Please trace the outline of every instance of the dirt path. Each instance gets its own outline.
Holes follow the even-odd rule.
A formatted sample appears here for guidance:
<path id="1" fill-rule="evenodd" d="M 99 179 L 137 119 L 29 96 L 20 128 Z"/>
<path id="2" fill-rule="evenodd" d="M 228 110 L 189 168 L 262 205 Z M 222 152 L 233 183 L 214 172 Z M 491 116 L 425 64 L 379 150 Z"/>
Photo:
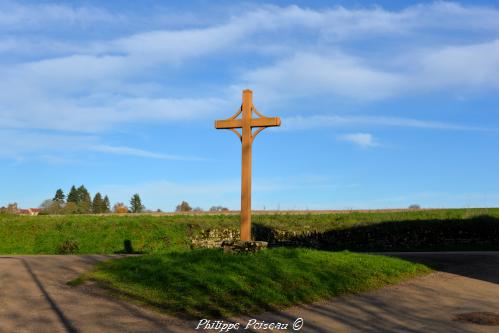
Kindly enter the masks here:
<path id="1" fill-rule="evenodd" d="M 484 253 L 392 254 L 411 260 L 438 265 L 440 271 L 402 284 L 381 289 L 373 292 L 336 298 L 332 300 L 304 306 L 294 307 L 283 312 L 262 314 L 254 317 L 259 321 L 289 324 L 287 331 L 293 331 L 291 325 L 298 317 L 303 318 L 304 324 L 301 332 L 499 332 L 499 326 L 483 326 L 458 322 L 451 320 L 457 313 L 480 311 L 499 313 L 499 252 Z M 91 267 L 98 261 L 107 259 L 113 256 L 0 256 L 0 333 L 21 332 L 51 333 L 64 332 L 213 332 L 217 330 L 194 330 L 199 321 L 184 321 L 141 308 L 123 301 L 108 297 L 90 287 L 69 287 L 65 283 Z M 229 322 L 240 323 L 239 332 L 269 332 L 270 330 L 244 329 L 250 318 L 234 318 Z"/>

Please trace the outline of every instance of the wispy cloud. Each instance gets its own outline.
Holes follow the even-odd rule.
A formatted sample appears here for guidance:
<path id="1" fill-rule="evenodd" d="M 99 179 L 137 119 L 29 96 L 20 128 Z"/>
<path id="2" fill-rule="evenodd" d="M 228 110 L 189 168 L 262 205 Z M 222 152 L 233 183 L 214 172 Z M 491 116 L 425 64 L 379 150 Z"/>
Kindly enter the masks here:
<path id="1" fill-rule="evenodd" d="M 385 99 L 402 95 L 410 95 L 441 91 L 464 92 L 491 92 L 499 88 L 499 39 L 484 43 L 473 43 L 462 45 L 432 46 L 431 50 L 422 45 L 414 48 L 409 55 L 402 53 L 389 55 L 393 62 L 373 61 L 362 54 L 354 55 L 334 50 L 318 50 L 306 53 L 298 52 L 289 58 L 279 59 L 273 64 L 249 72 L 244 76 L 245 84 L 254 87 L 275 99 L 302 97 L 332 94 L 350 99 L 367 101 Z"/>
<path id="2" fill-rule="evenodd" d="M 173 155 L 158 153 L 140 149 L 122 146 L 96 145 L 94 146 L 90 146 L 89 149 L 90 150 L 103 153 L 112 154 L 140 157 L 157 159 L 168 160 L 185 160 L 198 161 L 203 160 L 202 158 L 177 155 Z"/>
<path id="3" fill-rule="evenodd" d="M 125 146 L 114 146 L 101 143 L 101 139 L 96 136 L 82 135 L 65 135 L 54 133 L 30 133 L 25 131 L 3 130 L 0 133 L 0 141 L 10 143 L 0 146 L 0 158 L 14 159 L 18 162 L 35 159 L 45 161 L 51 164 L 58 164 L 69 161 L 58 153 L 79 152 L 85 151 L 106 154 L 119 155 L 143 158 L 178 161 L 200 161 L 205 159 L 197 156 L 176 155 L 150 151 L 138 148 Z"/>
<path id="4" fill-rule="evenodd" d="M 352 133 L 350 134 L 346 134 L 338 137 L 339 140 L 344 141 L 350 142 L 362 148 L 368 148 L 375 147 L 380 145 L 374 138 L 371 134 L 367 133 Z"/>
<path id="5" fill-rule="evenodd" d="M 91 24 L 114 21 L 121 16 L 97 7 L 89 6 L 72 6 L 61 4 L 23 4 L 13 1 L 6 0 L 0 4 L 0 25 L 3 29 L 16 30 L 26 30 L 34 27 L 38 28 L 46 26 L 48 24 Z"/>
<path id="6" fill-rule="evenodd" d="M 499 41 L 494 33 L 499 30 L 499 11 L 494 8 L 442 2 L 412 6 L 396 11 L 375 7 L 350 9 L 339 6 L 321 9 L 266 5 L 253 6 L 243 14 L 227 13 L 201 26 L 190 25 L 167 29 L 158 26 L 128 31 L 120 37 L 86 38 L 76 41 L 48 35 L 44 37 L 42 50 L 38 52 L 37 35 L 33 35 L 30 26 L 55 24 L 59 29 L 75 23 L 90 22 L 98 26 L 102 22 L 139 20 L 131 13 L 122 14 L 91 6 L 32 5 L 7 2 L 0 5 L 0 26 L 11 27 L 11 34 L 0 40 L 0 51 L 8 55 L 25 54 L 14 61 L 0 62 L 0 128 L 29 128 L 79 132 L 107 131 L 125 123 L 156 123 L 208 118 L 217 110 L 232 108 L 233 91 L 250 86 L 262 96 L 285 104 L 296 97 L 321 95 L 330 98 L 339 97 L 357 101 L 368 101 L 446 90 L 456 93 L 473 91 L 486 92 L 499 88 Z M 216 84 L 193 79 L 186 84 L 176 84 L 176 78 L 182 82 L 192 60 L 208 62 L 215 56 L 220 59 L 242 58 L 249 53 L 261 60 L 243 69 L 229 64 L 231 76 Z M 312 120 L 320 120 L 329 126 L 342 123 L 363 123 L 421 128 L 472 129 L 471 127 L 401 118 L 373 117 L 341 117 L 329 114 Z M 370 53 L 359 47 L 352 47 L 352 43 L 381 35 L 395 39 L 402 47 Z M 464 31 L 473 36 L 483 34 L 481 38 L 463 38 L 458 42 L 448 36 L 448 31 Z M 309 126 L 295 123 L 295 127 L 313 126 L 309 120 Z M 192 83 L 207 89 L 192 88 Z M 172 82 L 165 83 L 165 76 Z"/>
<path id="7" fill-rule="evenodd" d="M 220 98 L 164 98 L 132 97 L 120 98 L 109 94 L 93 95 L 76 100 L 66 97 L 57 97 L 44 99 L 30 98 L 30 91 L 24 91 L 15 96 L 9 96 L 5 91 L 0 93 L 0 104 L 4 104 L 0 115 L 0 128 L 21 128 L 44 129 L 74 132 L 100 132 L 111 129 L 116 125 L 130 123 L 170 122 L 197 119 L 204 119 L 218 111 L 234 107 L 228 101 Z M 59 90 L 55 86 L 54 91 Z M 47 95 L 53 94 L 47 91 Z M 19 81 L 14 84 L 21 84 Z"/>
<path id="8" fill-rule="evenodd" d="M 267 95 L 272 94 L 278 97 L 297 97 L 332 93 L 350 98 L 367 99 L 378 99 L 397 94 L 403 86 L 403 77 L 399 74 L 376 69 L 366 64 L 360 59 L 336 52 L 331 54 L 297 54 L 291 58 L 282 60 L 271 66 L 255 70 L 246 74 L 247 85 L 251 86 L 260 91 L 266 91 Z"/>
<path id="9" fill-rule="evenodd" d="M 485 89 L 487 90 L 499 88 L 499 38 L 491 41 L 482 43 L 474 43 L 462 45 L 450 45 L 431 51 L 426 52 L 422 51 L 415 56 L 421 56 L 419 61 L 414 61 L 415 66 L 410 68 L 414 73 L 409 75 L 413 78 L 415 86 L 420 85 L 420 89 L 427 90 L 432 90 L 440 88 L 450 88 L 457 89 L 461 88 L 474 89 Z"/>
<path id="10" fill-rule="evenodd" d="M 310 116 L 297 116 L 284 118 L 282 122 L 283 129 L 294 130 L 302 130 L 325 127 L 344 127 L 361 126 L 365 127 L 382 126 L 405 127 L 426 129 L 445 130 L 476 131 L 497 131 L 497 129 L 463 125 L 435 121 L 421 120 L 409 118 L 395 117 L 373 116 L 353 116 L 323 115 L 314 115 Z"/>
<path id="11" fill-rule="evenodd" d="M 82 40 L 78 42 L 45 36 L 43 54 L 47 54 L 47 47 L 53 47 L 54 54 L 44 57 L 37 54 L 35 40 L 28 31 L 21 36 L 11 35 L 0 41 L 0 51 L 15 52 L 17 46 L 35 55 L 27 60 L 0 66 L 0 115 L 2 127 L 44 128 L 71 131 L 96 131 L 110 129 L 116 124 L 139 121 L 148 122 L 203 118 L 211 111 L 227 104 L 227 94 L 232 92 L 231 87 L 251 87 L 281 102 L 298 96 L 335 95 L 356 100 L 386 99 L 402 94 L 419 93 L 444 89 L 485 91 L 499 87 L 499 43 L 497 39 L 480 42 L 461 42 L 456 45 L 446 41 L 446 31 L 468 29 L 474 33 L 499 30 L 499 11 L 493 8 L 438 2 L 431 4 L 412 6 L 399 11 L 391 11 L 378 7 L 355 9 L 336 7 L 317 10 L 295 6 L 259 5 L 240 15 L 233 14 L 200 27 L 142 30 L 118 38 Z M 231 78 L 209 94 L 194 95 L 191 90 L 169 89 L 161 84 L 163 76 L 178 75 L 178 69 L 192 60 L 208 58 L 213 55 L 238 57 L 250 51 L 257 55 L 263 50 L 267 65 L 249 68 L 241 73 L 240 78 Z M 24 5 L 14 2 L 8 2 L 0 6 L 0 25 L 16 27 L 56 23 L 59 27 L 77 22 L 94 22 L 135 19 L 133 14 L 115 14 L 98 7 L 54 5 Z M 438 33 L 441 39 L 438 45 L 420 36 L 407 46 L 411 50 L 388 50 L 375 57 L 364 54 L 361 49 L 348 47 L 350 41 L 380 34 L 397 38 L 403 46 L 408 34 L 424 34 L 427 30 Z M 288 52 L 267 53 L 270 48 L 280 47 Z M 230 47 L 246 40 L 242 48 Z"/>

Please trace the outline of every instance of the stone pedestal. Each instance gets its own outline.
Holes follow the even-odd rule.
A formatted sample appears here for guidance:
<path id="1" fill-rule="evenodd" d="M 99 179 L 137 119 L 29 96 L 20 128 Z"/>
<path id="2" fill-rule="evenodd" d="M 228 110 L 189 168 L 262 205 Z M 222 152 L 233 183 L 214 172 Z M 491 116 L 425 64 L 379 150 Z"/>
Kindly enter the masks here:
<path id="1" fill-rule="evenodd" d="M 244 241 L 238 240 L 234 241 L 230 240 L 228 241 L 222 241 L 222 248 L 224 249 L 224 253 L 244 254 L 251 253 L 255 253 L 263 249 L 267 248 L 268 243 L 263 241 Z"/>

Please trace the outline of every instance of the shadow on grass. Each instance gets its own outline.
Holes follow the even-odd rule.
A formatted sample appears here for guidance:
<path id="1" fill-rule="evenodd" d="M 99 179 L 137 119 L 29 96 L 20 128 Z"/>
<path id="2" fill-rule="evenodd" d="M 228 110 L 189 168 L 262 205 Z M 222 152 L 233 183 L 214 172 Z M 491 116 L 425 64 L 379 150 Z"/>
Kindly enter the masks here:
<path id="1" fill-rule="evenodd" d="M 445 253 L 412 254 L 409 252 L 424 251 L 499 251 L 499 218 L 486 215 L 466 219 L 445 219 L 389 221 L 355 226 L 342 229 L 329 230 L 324 232 L 310 232 L 297 235 L 280 233 L 266 226 L 259 224 L 255 225 L 254 234 L 256 239 L 268 241 L 273 247 L 305 247 L 317 249 L 334 251 L 345 250 L 360 252 L 378 252 L 395 251 L 406 252 L 391 255 L 414 262 L 424 264 L 436 270 L 442 271 L 494 283 L 499 283 L 499 255 L 482 253 L 453 254 Z"/>
<path id="2" fill-rule="evenodd" d="M 254 224 L 253 232 L 256 240 L 268 241 L 271 246 L 305 247 L 318 249 L 339 251 L 346 250 L 362 252 L 383 251 L 448 251 L 499 250 L 499 218 L 485 215 L 467 219 L 445 219 L 389 221 L 369 224 L 358 224 L 347 228 L 330 230 L 322 232 L 306 232 L 297 234 L 279 232 L 262 224 Z"/>
<path id="3" fill-rule="evenodd" d="M 143 252 L 137 251 L 136 252 L 133 248 L 132 241 L 130 240 L 124 240 L 124 246 L 123 250 L 115 251 L 114 254 L 143 254 Z"/>

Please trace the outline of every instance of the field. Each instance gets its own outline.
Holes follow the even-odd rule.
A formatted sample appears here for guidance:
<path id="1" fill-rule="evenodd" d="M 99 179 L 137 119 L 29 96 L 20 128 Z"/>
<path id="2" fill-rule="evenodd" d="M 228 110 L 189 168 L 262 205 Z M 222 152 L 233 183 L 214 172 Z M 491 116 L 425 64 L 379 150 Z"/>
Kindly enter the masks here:
<path id="1" fill-rule="evenodd" d="M 287 213 L 257 214 L 253 217 L 254 233 L 257 239 L 267 240 L 280 245 L 293 245 L 338 250 L 368 251 L 373 250 L 462 249 L 499 249 L 499 208 L 488 209 L 455 209 L 364 212 L 291 214 Z M 124 242 L 129 240 L 135 252 L 154 254 L 189 249 L 192 239 L 208 239 L 215 234 L 224 235 L 228 233 L 237 236 L 239 221 L 238 215 L 195 215 L 88 215 L 26 216 L 0 215 L 0 254 L 63 254 L 67 253 L 90 254 L 105 254 L 125 252 Z"/>

